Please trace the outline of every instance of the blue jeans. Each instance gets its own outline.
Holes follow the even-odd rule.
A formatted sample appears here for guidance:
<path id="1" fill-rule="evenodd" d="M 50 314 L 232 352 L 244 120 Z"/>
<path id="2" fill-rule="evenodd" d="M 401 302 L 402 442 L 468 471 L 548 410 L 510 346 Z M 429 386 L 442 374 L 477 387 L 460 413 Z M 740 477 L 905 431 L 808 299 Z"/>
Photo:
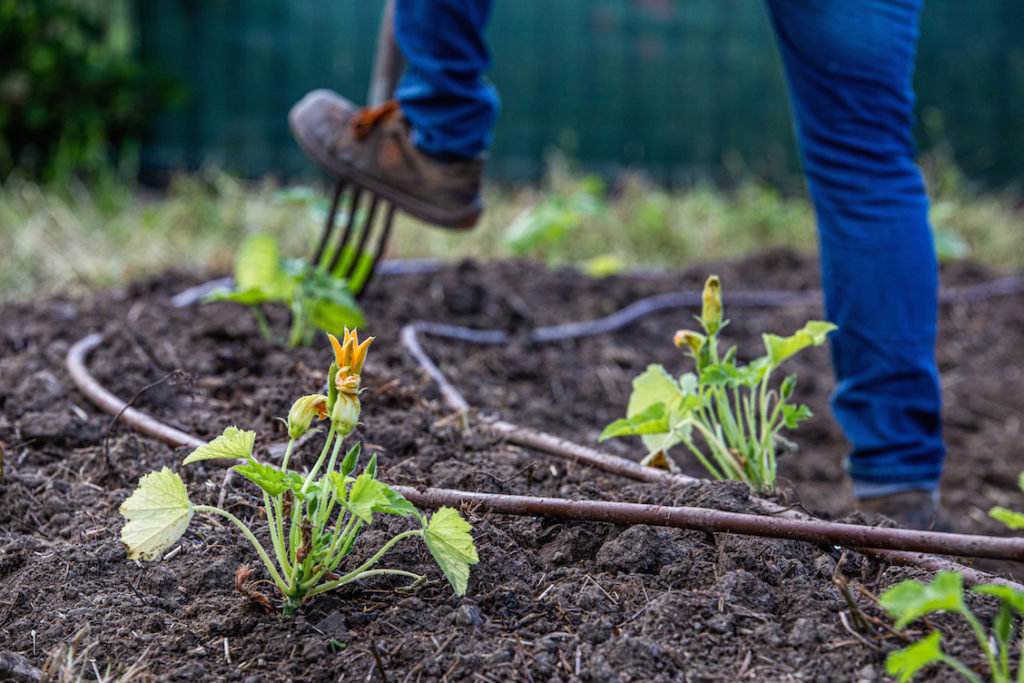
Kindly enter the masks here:
<path id="1" fill-rule="evenodd" d="M 840 328 L 829 337 L 837 383 L 832 410 L 853 447 L 846 463 L 856 498 L 916 489 L 935 490 L 942 469 L 941 398 L 934 352 L 936 329 L 938 276 L 924 184 L 914 161 L 912 76 L 922 0 L 767 0 L 788 82 L 801 157 L 818 222 L 826 317 Z M 398 0 L 395 25 L 397 38 L 410 66 L 396 94 L 427 152 L 472 157 L 488 147 L 497 105 L 494 92 L 480 77 L 489 60 L 481 32 L 490 10 L 491 0 Z"/>

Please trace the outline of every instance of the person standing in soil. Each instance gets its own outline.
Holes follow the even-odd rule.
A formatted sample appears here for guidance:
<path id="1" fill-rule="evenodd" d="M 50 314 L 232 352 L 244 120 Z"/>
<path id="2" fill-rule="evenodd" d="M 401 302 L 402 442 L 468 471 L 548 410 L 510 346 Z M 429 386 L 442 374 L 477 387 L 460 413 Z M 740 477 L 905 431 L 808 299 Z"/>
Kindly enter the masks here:
<path id="1" fill-rule="evenodd" d="M 914 159 L 912 78 L 922 0 L 766 0 L 785 70 L 802 162 L 817 218 L 826 318 L 839 327 L 829 338 L 837 385 L 832 400 L 833 413 L 853 446 L 846 465 L 859 510 L 884 513 L 907 526 L 926 529 L 942 517 L 937 491 L 945 450 L 941 434 L 941 395 L 935 358 L 938 276 L 924 184 Z M 393 32 L 408 65 L 393 100 L 377 108 L 361 109 L 326 89 L 311 92 L 293 107 L 288 120 L 302 147 L 328 171 L 339 164 L 355 175 L 387 186 L 394 201 L 414 215 L 448 227 L 472 227 L 483 209 L 479 193 L 486 155 L 499 105 L 496 90 L 481 77 L 491 62 L 483 34 L 491 10 L 492 0 L 397 0 Z"/>

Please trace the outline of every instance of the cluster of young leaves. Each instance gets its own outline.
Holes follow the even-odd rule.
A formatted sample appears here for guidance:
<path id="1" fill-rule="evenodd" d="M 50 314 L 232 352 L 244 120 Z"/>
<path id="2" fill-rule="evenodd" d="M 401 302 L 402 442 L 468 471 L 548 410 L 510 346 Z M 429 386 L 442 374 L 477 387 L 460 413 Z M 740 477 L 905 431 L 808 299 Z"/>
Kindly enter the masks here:
<path id="1" fill-rule="evenodd" d="M 662 365 L 652 364 L 634 380 L 626 417 L 609 424 L 600 436 L 600 440 L 627 435 L 640 435 L 649 453 L 645 462 L 654 461 L 675 445 L 682 444 L 695 455 L 714 478 L 741 480 L 756 490 L 773 491 L 776 473 L 776 451 L 780 442 L 789 445 L 778 433 L 784 427 L 792 429 L 812 414 L 807 407 L 790 403 L 796 383 L 796 374 L 786 377 L 777 390 L 771 387 L 772 373 L 787 359 L 804 348 L 823 344 L 827 335 L 835 326 L 828 322 L 812 321 L 789 337 L 762 334 L 766 354 L 745 365 L 738 362 L 736 347 L 732 347 L 723 355 L 719 355 L 718 334 L 729 322 L 722 318 L 721 289 L 717 276 L 710 276 L 705 284 L 701 317 L 697 318 L 705 333 L 683 330 L 676 333 L 675 343 L 695 360 L 696 372 L 673 378 Z"/>
<path id="2" fill-rule="evenodd" d="M 358 372 L 367 345 L 350 344 L 348 332 L 344 348 L 334 340 L 337 358 L 331 367 L 328 395 L 303 396 L 294 404 L 288 418 L 290 441 L 280 466 L 261 462 L 254 457 L 255 432 L 229 427 L 214 440 L 192 451 L 182 465 L 210 459 L 241 459 L 234 469 L 261 489 L 272 548 L 266 549 L 243 522 L 226 510 L 213 506 L 192 504 L 180 475 L 167 468 L 143 476 L 136 491 L 121 505 L 120 512 L 128 520 L 121 533 L 130 559 L 155 560 L 184 534 L 196 511 L 219 515 L 236 525 L 253 546 L 282 597 L 284 614 L 294 614 L 304 600 L 351 582 L 382 574 L 405 576 L 419 582 L 423 577 L 405 570 L 373 568 L 386 552 L 405 538 L 419 535 L 458 595 L 466 592 L 470 566 L 478 561 L 468 523 L 453 509 L 443 507 L 431 516 L 421 514 L 405 497 L 377 479 L 376 457 L 355 477 L 361 445 L 354 445 L 339 462 L 342 440 L 355 426 L 358 416 Z M 396 515 L 417 520 L 420 526 L 400 533 L 383 544 L 369 559 L 342 575 L 337 573 L 365 527 L 372 525 L 377 515 Z M 287 468 L 296 439 L 307 431 L 314 416 L 330 419 L 329 432 L 318 460 L 306 475 Z"/>
<path id="3" fill-rule="evenodd" d="M 1016 683 L 1024 683 L 1024 627 L 1018 637 L 1016 623 L 1018 617 L 1024 617 L 1024 593 L 1004 585 L 980 585 L 973 588 L 973 593 L 993 596 L 1001 602 L 992 625 L 991 634 L 987 634 L 978 619 L 969 609 L 964 600 L 962 576 L 956 572 L 940 572 L 933 583 L 927 586 L 912 580 L 906 580 L 889 589 L 880 598 L 880 603 L 895 620 L 894 628 L 901 629 L 916 619 L 940 611 L 959 613 L 969 623 L 988 662 L 993 683 L 1007 683 L 1011 681 L 1010 655 L 1016 641 L 1018 650 Z M 924 639 L 907 647 L 890 653 L 886 661 L 888 674 L 898 676 L 900 683 L 908 681 L 923 668 L 934 663 L 943 663 L 953 668 L 970 681 L 981 682 L 981 678 L 962 663 L 942 650 L 942 633 L 934 631 Z M 1015 530 L 1024 529 L 1024 514 L 997 506 L 990 509 L 989 515 Z M 1018 478 L 1019 486 L 1024 493 L 1024 471 Z"/>
<path id="4" fill-rule="evenodd" d="M 962 576 L 957 572 L 940 572 L 931 584 L 926 585 L 914 580 L 906 580 L 889 589 L 880 596 L 880 603 L 895 620 L 895 629 L 901 629 L 917 619 L 937 612 L 951 612 L 961 615 L 969 624 L 986 659 L 991 673 L 990 680 L 996 683 L 1011 683 L 1011 653 L 1017 643 L 1018 655 L 1016 681 L 1024 681 L 1024 662 L 1021 658 L 1024 646 L 1024 637 L 1018 634 L 1017 623 L 1024 614 L 1024 593 L 1004 585 L 981 585 L 971 588 L 972 593 L 993 596 L 1001 602 L 992 624 L 991 631 L 987 632 L 965 602 Z M 946 664 L 970 681 L 981 683 L 982 678 L 968 667 L 942 650 L 942 632 L 934 631 L 921 641 L 890 653 L 886 661 L 887 671 L 902 683 L 910 680 L 922 669 L 934 663 Z"/>
<path id="5" fill-rule="evenodd" d="M 267 235 L 255 235 L 246 239 L 241 246 L 234 262 L 234 289 L 216 291 L 207 296 L 204 301 L 230 301 L 250 306 L 265 338 L 273 339 L 274 335 L 261 308 L 264 303 L 279 302 L 288 305 L 291 312 L 291 327 L 286 343 L 291 347 L 310 344 L 317 329 L 325 331 L 364 325 L 364 317 L 350 290 L 348 281 L 300 259 L 283 259 L 273 238 Z"/>

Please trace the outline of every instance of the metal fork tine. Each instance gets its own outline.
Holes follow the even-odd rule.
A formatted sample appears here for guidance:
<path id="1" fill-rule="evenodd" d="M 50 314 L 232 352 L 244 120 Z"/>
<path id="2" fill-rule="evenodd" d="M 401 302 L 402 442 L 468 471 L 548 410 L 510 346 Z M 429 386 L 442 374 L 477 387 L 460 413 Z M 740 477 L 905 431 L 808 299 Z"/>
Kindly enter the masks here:
<path id="1" fill-rule="evenodd" d="M 335 184 L 331 203 L 319 243 L 315 254 L 310 261 L 311 265 L 315 267 L 319 266 L 331 234 L 333 231 L 336 217 L 341 195 L 347 182 L 339 179 Z"/>
<path id="2" fill-rule="evenodd" d="M 370 192 L 371 202 L 363 224 L 359 241 L 354 257 L 349 264 L 343 277 L 349 280 L 357 269 L 359 265 L 364 248 L 373 229 L 373 224 L 379 200 L 379 195 Z"/>
<path id="3" fill-rule="evenodd" d="M 388 241 L 396 209 L 394 204 L 388 202 L 382 230 L 374 252 L 372 260 L 365 276 L 356 289 L 352 293 L 357 299 L 361 297 L 374 274 L 385 249 Z"/>
<path id="4" fill-rule="evenodd" d="M 353 189 L 352 197 L 349 208 L 349 212 L 345 229 L 338 243 L 327 270 L 328 273 L 333 273 L 339 262 L 342 256 L 346 246 L 351 236 L 358 211 L 358 207 L 363 190 L 360 186 L 354 184 Z"/>

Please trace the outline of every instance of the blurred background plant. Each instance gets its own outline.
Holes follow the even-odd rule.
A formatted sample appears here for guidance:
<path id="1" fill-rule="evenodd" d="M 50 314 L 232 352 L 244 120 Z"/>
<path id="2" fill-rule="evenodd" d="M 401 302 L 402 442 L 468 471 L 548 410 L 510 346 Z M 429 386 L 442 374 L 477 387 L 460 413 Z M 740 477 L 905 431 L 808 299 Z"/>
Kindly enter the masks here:
<path id="1" fill-rule="evenodd" d="M 77 173 L 104 177 L 116 168 L 132 178 L 138 156 L 138 141 L 144 127 L 157 111 L 182 98 L 185 90 L 160 69 L 143 64 L 133 54 L 128 0 L 0 0 L 0 181 L 13 172 L 36 181 L 62 181 Z"/>

